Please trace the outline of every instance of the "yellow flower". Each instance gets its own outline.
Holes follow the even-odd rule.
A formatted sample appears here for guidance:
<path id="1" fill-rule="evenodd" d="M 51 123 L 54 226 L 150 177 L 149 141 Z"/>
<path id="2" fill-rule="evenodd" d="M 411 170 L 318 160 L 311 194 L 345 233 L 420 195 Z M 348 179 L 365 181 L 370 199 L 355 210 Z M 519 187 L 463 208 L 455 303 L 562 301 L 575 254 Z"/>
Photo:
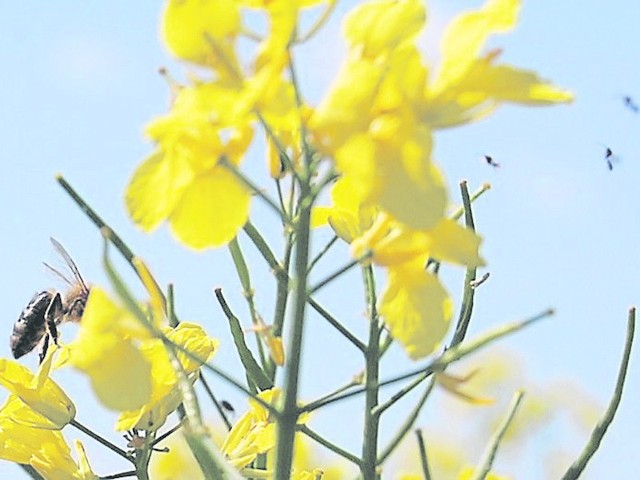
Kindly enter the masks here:
<path id="1" fill-rule="evenodd" d="M 140 346 L 140 352 L 151 367 L 151 395 L 149 401 L 139 409 L 123 412 L 118 419 L 116 429 L 122 431 L 134 429 L 149 430 L 156 430 L 164 424 L 167 418 L 178 406 L 182 401 L 182 396 L 177 384 L 178 380 L 166 349 L 171 347 L 166 347 L 160 338 L 143 341 Z M 174 329 L 165 329 L 166 337 L 172 342 L 184 348 L 202 360 L 196 361 L 182 352 L 177 352 L 178 358 L 186 374 L 193 383 L 197 378 L 197 373 L 203 362 L 207 360 L 212 356 L 218 345 L 218 341 L 207 336 L 203 329 L 199 325 L 183 322 Z"/>
<path id="2" fill-rule="evenodd" d="M 39 426 L 40 428 L 61 429 L 75 417 L 76 410 L 74 404 L 58 384 L 49 378 L 53 356 L 55 348 L 50 348 L 46 359 L 40 366 L 37 375 L 33 375 L 27 368 L 15 361 L 0 358 L 0 383 L 12 393 L 9 400 L 16 399 L 39 415 L 32 417 L 32 426 Z"/>
<path id="3" fill-rule="evenodd" d="M 495 51 L 479 57 L 487 36 L 513 26 L 519 3 L 515 0 L 491 0 L 481 11 L 464 14 L 454 21 L 444 39 L 442 72 L 432 83 L 414 42 L 424 25 L 427 13 L 421 0 L 377 0 L 358 6 L 345 20 L 345 32 L 350 48 L 349 55 L 330 91 L 317 108 L 309 123 L 316 145 L 324 153 L 333 157 L 339 171 L 346 177 L 364 203 L 379 206 L 396 220 L 416 230 L 432 229 L 443 216 L 447 203 L 447 193 L 441 174 L 431 161 L 432 130 L 469 122 L 487 115 L 503 102 L 530 104 L 547 104 L 570 101 L 572 95 L 541 80 L 533 73 L 502 65 L 494 65 Z"/>
<path id="4" fill-rule="evenodd" d="M 250 192 L 220 161 L 224 159 L 237 168 L 252 136 L 252 131 L 235 103 L 239 98 L 235 90 L 215 83 L 209 83 L 181 89 L 170 114 L 156 120 L 147 127 L 147 132 L 158 144 L 158 148 L 134 173 L 125 193 L 126 206 L 132 219 L 145 231 L 152 231 L 164 220 L 168 220 L 175 235 L 185 244 L 196 249 L 222 245 L 232 239 L 247 220 L 249 214 Z"/>
<path id="5" fill-rule="evenodd" d="M 410 229 L 370 206 L 363 205 L 357 191 L 350 188 L 350 179 L 342 178 L 337 182 L 332 191 L 333 206 L 322 207 L 314 212 L 314 226 L 329 223 L 340 237 L 350 242 L 353 257 L 360 258 L 367 252 L 371 251 L 373 263 L 388 268 L 387 283 L 378 304 L 378 310 L 391 334 L 402 346 L 412 359 L 418 359 L 430 354 L 438 347 L 448 330 L 452 313 L 452 301 L 437 277 L 425 271 L 425 263 L 431 258 L 471 267 L 482 265 L 483 261 L 478 252 L 481 240 L 475 233 L 448 219 L 441 219 L 431 230 L 416 230 Z"/>
<path id="6" fill-rule="evenodd" d="M 252 462 L 259 454 L 266 453 L 274 447 L 275 443 L 276 426 L 267 409 L 250 399 L 250 410 L 238 420 L 226 437 L 221 449 L 231 464 L 240 469 Z M 258 393 L 258 397 L 272 405 L 276 403 L 280 393 L 279 389 L 275 388 Z"/>
<path id="7" fill-rule="evenodd" d="M 220 48 L 230 52 L 235 37 L 240 31 L 240 18 L 239 3 L 234 0 L 168 0 L 166 4 L 161 23 L 161 35 L 166 45 L 172 54 L 181 59 L 204 65 L 217 65 L 217 59 L 220 54 Z"/>
<path id="8" fill-rule="evenodd" d="M 21 464 L 32 465 L 44 478 L 60 480 L 98 480 L 97 476 L 92 472 L 81 444 L 77 441 L 76 446 L 80 460 L 79 467 L 71 456 L 70 449 L 60 431 L 34 426 L 38 422 L 40 415 L 21 402 L 17 397 L 10 397 L 0 411 L 0 458 Z"/>
<path id="9" fill-rule="evenodd" d="M 94 286 L 87 302 L 78 336 L 68 347 L 68 363 L 88 375 L 95 393 L 104 406 L 113 410 L 123 411 L 138 408 L 148 402 L 151 394 L 151 366 L 139 350 L 138 346 L 139 338 L 147 338 L 150 334 L 128 310 L 112 301 L 100 287 Z"/>
<path id="10" fill-rule="evenodd" d="M 204 480 L 205 478 L 188 444 L 182 435 L 173 435 L 162 442 L 162 447 L 168 447 L 169 451 L 160 455 L 153 455 L 151 461 L 149 469 L 150 477 L 156 480 Z"/>

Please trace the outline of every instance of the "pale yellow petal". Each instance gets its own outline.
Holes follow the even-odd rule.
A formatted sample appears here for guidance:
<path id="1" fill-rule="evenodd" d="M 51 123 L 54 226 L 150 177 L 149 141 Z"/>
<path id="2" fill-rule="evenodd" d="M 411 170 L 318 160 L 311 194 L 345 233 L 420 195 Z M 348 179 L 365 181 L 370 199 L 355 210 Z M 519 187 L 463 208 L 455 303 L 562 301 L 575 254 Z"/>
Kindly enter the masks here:
<path id="1" fill-rule="evenodd" d="M 233 0 L 168 0 L 162 17 L 161 32 L 164 42 L 173 55 L 182 59 L 199 63 L 207 63 L 216 53 L 211 42 L 224 40 L 237 34 L 240 28 L 240 13 L 238 7 L 238 3 Z"/>
<path id="2" fill-rule="evenodd" d="M 440 221 L 434 229 L 428 233 L 432 240 L 430 247 L 430 255 L 438 260 L 450 262 L 469 267 L 476 267 L 484 265 L 484 261 L 479 254 L 479 248 L 482 240 L 476 233 L 471 230 L 460 225 L 452 220 L 445 219 Z"/>
<path id="3" fill-rule="evenodd" d="M 217 166 L 208 173 L 201 175 L 191 183 L 176 206 L 170 218 L 172 230 L 178 239 L 188 246 L 199 250 L 204 248 L 221 246 L 233 239 L 246 222 L 248 218 L 251 195 L 247 189 L 236 179 L 234 175 L 223 167 Z"/>
<path id="4" fill-rule="evenodd" d="M 154 229 L 171 214 L 176 203 L 180 198 L 185 188 L 192 179 L 193 174 L 187 163 L 180 161 L 174 157 L 165 155 L 160 151 L 156 151 L 139 166 L 134 173 L 126 189 L 125 196 L 125 203 L 130 217 L 139 227 L 148 232 Z"/>
<path id="5" fill-rule="evenodd" d="M 433 91 L 438 92 L 459 81 L 465 76 L 479 56 L 489 36 L 494 33 L 506 32 L 513 28 L 517 19 L 520 7 L 520 0 L 489 0 L 481 9 L 463 14 L 455 18 L 445 31 L 442 41 L 442 53 L 443 61 L 440 73 L 433 86 Z"/>
<path id="6" fill-rule="evenodd" d="M 386 325 L 394 339 L 400 343 L 410 358 L 416 360 L 431 354 L 440 344 L 448 331 L 452 310 L 452 302 L 436 276 L 425 271 L 421 263 L 409 264 L 398 267 L 389 267 L 389 273 L 388 284 L 379 302 L 379 312 L 384 319 Z"/>
<path id="7" fill-rule="evenodd" d="M 348 39 L 351 48 L 361 49 L 362 56 L 375 57 L 387 51 L 392 50 L 402 43 L 414 39 L 423 27 L 426 19 L 425 2 L 418 0 L 374 0 L 362 4 L 353 9 L 345 18 L 344 25 L 344 35 Z"/>

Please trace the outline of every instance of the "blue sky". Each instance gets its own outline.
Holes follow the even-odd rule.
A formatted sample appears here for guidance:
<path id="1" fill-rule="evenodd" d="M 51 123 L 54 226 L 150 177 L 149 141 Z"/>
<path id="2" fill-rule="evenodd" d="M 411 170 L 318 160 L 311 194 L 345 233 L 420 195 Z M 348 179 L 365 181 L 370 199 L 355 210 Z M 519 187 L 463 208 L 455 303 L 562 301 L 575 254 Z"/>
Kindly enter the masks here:
<path id="1" fill-rule="evenodd" d="M 471 334 L 554 307 L 558 315 L 501 343 L 497 348 L 523 363 L 522 388 L 576 383 L 587 400 L 593 399 L 603 408 L 613 387 L 624 338 L 627 308 L 640 302 L 638 284 L 640 231 L 638 227 L 640 116 L 623 107 L 623 94 L 640 99 L 640 53 L 636 47 L 640 3 L 618 0 L 602 3 L 571 1 L 525 1 L 519 26 L 513 33 L 494 37 L 489 46 L 503 48 L 502 61 L 531 69 L 576 93 L 573 105 L 548 108 L 503 107 L 487 121 L 437 133 L 435 155 L 456 197 L 458 181 L 467 179 L 472 189 L 488 180 L 494 187 L 476 205 L 476 226 L 485 239 L 482 250 L 492 276 L 479 293 Z M 226 250 L 192 253 L 175 242 L 166 228 L 146 236 L 129 223 L 121 197 L 130 174 L 152 147 L 140 135 L 145 121 L 168 108 L 168 88 L 156 70 L 166 65 L 180 78 L 184 71 L 166 55 L 157 38 L 158 2 L 36 2 L 31 0 L 3 5 L 0 21 L 2 84 L 0 91 L 0 156 L 4 172 L 0 196 L 0 210 L 4 222 L 1 263 L 6 338 L 19 313 L 34 292 L 57 284 L 43 272 L 41 261 L 55 259 L 48 238 L 52 236 L 63 242 L 90 282 L 106 283 L 100 264 L 101 236 L 53 180 L 60 171 L 150 266 L 162 284 L 175 283 L 180 317 L 199 321 L 223 343 L 216 362 L 241 377 L 225 324 L 212 295 L 213 286 L 222 286 L 235 310 L 245 314 L 239 287 Z M 631 478 L 640 441 L 637 436 L 640 368 L 633 352 L 626 391 L 617 418 L 584 478 Z M 311 398 L 349 378 L 360 366 L 341 341 L 315 324 L 310 327 L 302 393 Z M 300 77 L 311 101 L 319 99 L 338 67 L 343 50 L 336 22 L 300 54 Z M 534 460 L 553 450 L 565 450 L 571 459 L 586 440 L 585 432 L 574 432 L 560 421 L 537 433 L 522 460 L 514 464 L 498 459 L 498 465 L 517 478 L 543 478 L 544 471 Z M 60 379 L 79 406 L 78 418 L 107 434 L 114 417 L 109 413 L 96 419 L 94 402 L 82 377 L 62 371 Z M 468 1 L 430 2 L 431 31 L 422 42 L 427 58 L 437 60 L 433 39 L 446 20 L 459 11 L 481 3 Z M 331 309 L 352 317 L 350 327 L 364 333 L 360 304 L 349 287 L 323 294 Z M 271 276 L 258 260 L 254 278 L 260 309 L 270 313 Z M 321 430 L 348 443 L 355 433 L 338 429 L 352 403 L 324 418 Z M 111 458 L 87 439 L 88 452 L 98 473 L 109 474 Z M 384 371 L 389 374 L 412 368 L 396 350 Z M 241 397 L 227 385 L 213 379 L 220 396 L 242 406 Z M 622 159 L 609 172 L 603 153 L 608 146 Z M 262 170 L 263 157 L 254 154 L 245 164 L 249 172 Z M 20 479 L 16 466 L 1 462 L 0 474 Z M 453 294 L 459 293 L 460 271 L 446 276 Z M 420 420 L 425 428 L 442 420 L 434 411 Z M 256 204 L 253 212 L 263 226 L 270 215 Z M 494 170 L 481 161 L 487 153 L 503 166 Z M 0 343 L 0 356 L 9 357 L 8 342 Z M 344 2 L 338 10 L 340 14 L 357 2 Z M 73 338 L 73 328 L 63 330 L 64 338 Z M 330 236 L 320 232 L 316 246 Z M 480 455 L 469 445 L 471 461 Z M 256 259 L 243 239 L 249 257 Z"/>

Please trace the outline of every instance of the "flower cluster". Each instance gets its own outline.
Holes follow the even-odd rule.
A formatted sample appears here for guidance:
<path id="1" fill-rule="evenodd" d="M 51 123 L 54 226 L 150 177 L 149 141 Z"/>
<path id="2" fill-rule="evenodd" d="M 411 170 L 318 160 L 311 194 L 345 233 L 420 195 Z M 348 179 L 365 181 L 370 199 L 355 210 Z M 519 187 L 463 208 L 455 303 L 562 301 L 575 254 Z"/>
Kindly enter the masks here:
<path id="1" fill-rule="evenodd" d="M 481 53 L 489 34 L 509 30 L 516 21 L 519 2 L 515 0 L 492 0 L 479 10 L 463 14 L 455 19 L 445 32 L 442 45 L 442 64 L 435 79 L 424 63 L 416 45 L 416 39 L 424 27 L 428 15 L 421 0 L 379 0 L 364 4 L 353 10 L 344 23 L 344 31 L 349 47 L 348 56 L 330 91 L 314 112 L 309 123 L 319 149 L 334 159 L 341 176 L 332 191 L 333 205 L 316 210 L 315 225 L 329 223 L 340 237 L 351 244 L 356 259 L 371 251 L 373 263 L 387 269 L 387 285 L 377 307 L 390 332 L 412 359 L 422 358 L 435 350 L 447 332 L 452 312 L 451 300 L 436 276 L 426 271 L 425 266 L 429 259 L 451 262 L 471 268 L 484 265 L 478 251 L 480 239 L 475 233 L 458 225 L 446 216 L 449 201 L 445 181 L 432 156 L 433 130 L 470 122 L 486 116 L 501 103 L 550 104 L 572 100 L 571 94 L 540 80 L 534 73 L 495 63 L 499 52 Z"/>

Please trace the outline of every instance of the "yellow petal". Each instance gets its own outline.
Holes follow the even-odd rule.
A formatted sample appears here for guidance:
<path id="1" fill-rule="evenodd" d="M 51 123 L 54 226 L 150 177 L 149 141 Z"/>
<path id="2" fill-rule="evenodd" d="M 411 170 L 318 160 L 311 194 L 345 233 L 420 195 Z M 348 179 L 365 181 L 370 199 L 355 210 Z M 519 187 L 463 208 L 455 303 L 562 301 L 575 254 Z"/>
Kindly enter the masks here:
<path id="1" fill-rule="evenodd" d="M 310 128 L 316 138 L 316 144 L 326 152 L 332 153 L 338 147 L 344 143 L 354 134 L 367 132 L 371 118 L 371 111 L 383 72 L 382 68 L 367 61 L 350 61 L 342 67 L 328 94 L 319 104 L 310 120 Z"/>
<path id="2" fill-rule="evenodd" d="M 379 311 L 393 338 L 399 342 L 405 350 L 408 356 L 414 360 L 422 358 L 432 353 L 439 345 L 448 331 L 452 310 L 452 303 L 448 295 L 436 277 L 425 271 L 421 261 L 396 267 L 389 267 L 389 273 L 388 284 L 379 302 Z"/>
<path id="3" fill-rule="evenodd" d="M 169 216 L 185 188 L 192 179 L 193 174 L 188 164 L 172 156 L 168 156 L 157 150 L 139 166 L 134 173 L 126 189 L 125 196 L 125 202 L 129 215 L 134 222 L 145 231 L 150 232 Z"/>
<path id="4" fill-rule="evenodd" d="M 479 247 L 482 240 L 476 233 L 469 229 L 461 226 L 452 220 L 445 219 L 440 221 L 434 229 L 429 232 L 432 242 L 430 246 L 430 255 L 434 258 L 444 261 L 451 262 L 468 267 L 476 267 L 484 265 L 484 261 L 479 254 Z"/>
<path id="5" fill-rule="evenodd" d="M 104 406 L 110 409 L 118 411 L 124 411 L 138 408 L 149 400 L 151 393 L 151 366 L 137 348 L 130 342 L 118 335 L 111 333 L 105 333 L 92 337 L 85 336 L 81 340 L 91 344 L 71 349 L 70 363 L 89 376 L 94 392 Z"/>
<path id="6" fill-rule="evenodd" d="M 187 322 L 181 322 L 178 326 L 167 333 L 167 338 L 174 343 L 184 348 L 203 361 L 199 362 L 188 356 L 182 352 L 178 352 L 177 355 L 181 363 L 183 368 L 187 374 L 193 373 L 202 366 L 202 363 L 209 360 L 217 348 L 219 344 L 218 340 L 209 337 L 200 325 Z"/>
<path id="7" fill-rule="evenodd" d="M 446 128 L 481 119 L 494 111 L 501 102 L 508 102 L 534 106 L 570 102 L 574 96 L 568 91 L 557 87 L 540 78 L 535 72 L 504 65 L 495 66 L 491 65 L 497 53 L 493 52 L 478 60 L 463 79 L 455 85 L 451 85 L 446 91 L 427 100 L 422 118 L 434 128 Z"/>
<path id="8" fill-rule="evenodd" d="M 388 50 L 392 50 L 402 43 L 413 39 L 423 27 L 426 19 L 425 5 L 423 1 L 417 0 L 373 0 L 356 7 L 345 17 L 344 26 L 344 35 L 348 39 L 351 48 L 358 48 L 362 50 L 362 55 L 368 57 L 375 57 Z"/>
<path id="9" fill-rule="evenodd" d="M 413 149 L 411 144 L 407 144 L 401 158 L 387 158 L 383 160 L 385 166 L 379 174 L 384 175 L 385 181 L 374 201 L 398 221 L 416 230 L 427 230 L 432 228 L 442 219 L 447 203 L 447 192 L 443 177 L 439 170 L 429 159 L 430 152 L 422 150 L 418 147 Z"/>
<path id="10" fill-rule="evenodd" d="M 466 13 L 455 18 L 445 31 L 442 41 L 442 53 L 443 61 L 439 76 L 433 86 L 433 91 L 438 92 L 461 80 L 473 66 L 489 36 L 494 33 L 509 31 L 516 23 L 520 7 L 520 0 L 488 0 L 486 4 L 479 10 Z"/>
<path id="11" fill-rule="evenodd" d="M 178 239 L 186 245 L 196 249 L 221 246 L 233 239 L 248 219 L 250 202 L 250 192 L 236 179 L 234 175 L 223 167 L 217 166 L 209 172 L 198 177 L 189 186 L 176 206 L 170 218 L 172 230 Z"/>
<path id="12" fill-rule="evenodd" d="M 0 359 L 0 383 L 29 407 L 44 417 L 56 428 L 60 429 L 71 421 L 75 416 L 76 411 L 73 403 L 60 386 L 47 376 L 51 366 L 52 354 L 47 355 L 47 361 L 42 364 L 40 368 L 41 372 L 37 377 L 32 374 L 28 368 L 12 360 Z M 51 425 L 43 425 L 49 429 Z"/>
<path id="13" fill-rule="evenodd" d="M 173 55 L 182 59 L 206 65 L 216 53 L 212 45 L 212 41 L 220 41 L 236 35 L 240 28 L 240 13 L 238 7 L 238 3 L 232 0 L 168 0 L 162 19 L 161 33 L 166 45 Z"/>

